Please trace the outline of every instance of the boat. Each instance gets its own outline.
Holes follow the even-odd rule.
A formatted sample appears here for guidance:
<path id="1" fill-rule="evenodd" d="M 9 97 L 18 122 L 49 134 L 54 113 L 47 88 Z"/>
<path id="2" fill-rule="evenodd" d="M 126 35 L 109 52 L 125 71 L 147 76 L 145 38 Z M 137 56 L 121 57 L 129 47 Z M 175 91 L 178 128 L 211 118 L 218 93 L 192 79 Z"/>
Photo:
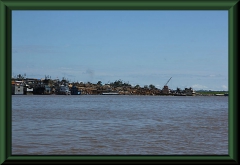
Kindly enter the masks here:
<path id="1" fill-rule="evenodd" d="M 117 92 L 103 92 L 102 95 L 119 95 L 119 93 Z"/>
<path id="2" fill-rule="evenodd" d="M 61 85 L 60 87 L 60 91 L 57 93 L 60 95 L 71 95 L 71 91 L 69 89 L 68 85 Z"/>
<path id="3" fill-rule="evenodd" d="M 224 94 L 215 94 L 215 96 L 224 96 Z"/>
<path id="4" fill-rule="evenodd" d="M 174 96 L 186 96 L 186 94 L 181 94 L 183 93 L 179 94 L 174 94 Z"/>

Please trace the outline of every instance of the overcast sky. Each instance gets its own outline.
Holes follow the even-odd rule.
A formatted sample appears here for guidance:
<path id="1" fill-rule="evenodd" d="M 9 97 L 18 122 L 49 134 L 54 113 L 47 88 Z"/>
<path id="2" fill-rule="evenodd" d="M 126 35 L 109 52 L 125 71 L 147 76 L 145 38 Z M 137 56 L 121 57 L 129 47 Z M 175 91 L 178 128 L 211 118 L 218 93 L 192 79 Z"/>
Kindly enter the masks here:
<path id="1" fill-rule="evenodd" d="M 29 78 L 44 78 L 47 74 L 53 79 L 66 77 L 65 78 L 71 81 L 86 82 L 96 83 L 100 81 L 105 84 L 119 79 L 130 84 L 143 86 L 152 84 L 161 89 L 167 81 L 172 77 L 168 84 L 171 89 L 191 87 L 195 90 L 203 89 L 206 90 L 228 90 L 228 11 L 209 11 L 205 10 L 201 11 L 169 11 L 165 10 L 143 11 L 74 11 L 12 11 L 12 75 L 25 74 Z"/>

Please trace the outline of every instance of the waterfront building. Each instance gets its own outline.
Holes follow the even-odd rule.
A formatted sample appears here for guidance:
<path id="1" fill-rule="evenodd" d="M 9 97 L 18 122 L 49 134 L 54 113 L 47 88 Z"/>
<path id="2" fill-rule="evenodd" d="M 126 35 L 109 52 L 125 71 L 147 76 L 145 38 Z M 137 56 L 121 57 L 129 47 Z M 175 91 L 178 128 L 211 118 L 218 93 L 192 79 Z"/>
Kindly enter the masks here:
<path id="1" fill-rule="evenodd" d="M 23 95 L 24 93 L 24 86 L 23 81 L 12 81 L 12 94 L 15 95 Z"/>
<path id="2" fill-rule="evenodd" d="M 165 85 L 162 90 L 162 93 L 165 94 L 169 94 L 170 92 L 170 91 L 167 85 Z"/>

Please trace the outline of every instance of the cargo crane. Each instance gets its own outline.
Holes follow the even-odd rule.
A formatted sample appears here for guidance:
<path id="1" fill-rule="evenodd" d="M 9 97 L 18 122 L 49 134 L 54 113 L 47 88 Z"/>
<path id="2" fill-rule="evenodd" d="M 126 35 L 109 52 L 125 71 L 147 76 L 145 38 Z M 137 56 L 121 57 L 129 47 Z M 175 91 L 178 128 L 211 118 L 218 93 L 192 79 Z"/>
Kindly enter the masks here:
<path id="1" fill-rule="evenodd" d="M 171 79 L 172 77 L 166 82 L 166 83 L 163 88 L 162 91 L 163 94 L 169 94 L 169 89 L 167 85 Z"/>
<path id="2" fill-rule="evenodd" d="M 172 77 L 171 77 L 164 86 L 167 86 L 168 82 L 170 81 Z"/>

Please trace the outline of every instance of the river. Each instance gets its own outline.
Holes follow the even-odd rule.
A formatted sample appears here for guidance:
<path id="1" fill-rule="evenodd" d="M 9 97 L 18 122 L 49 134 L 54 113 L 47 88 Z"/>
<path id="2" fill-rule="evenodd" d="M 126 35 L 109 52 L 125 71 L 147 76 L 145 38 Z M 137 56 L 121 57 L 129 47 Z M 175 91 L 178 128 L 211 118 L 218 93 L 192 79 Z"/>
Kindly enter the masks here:
<path id="1" fill-rule="evenodd" d="M 99 95 L 12 95 L 12 155 L 228 155 L 228 96 L 157 96 Z"/>

